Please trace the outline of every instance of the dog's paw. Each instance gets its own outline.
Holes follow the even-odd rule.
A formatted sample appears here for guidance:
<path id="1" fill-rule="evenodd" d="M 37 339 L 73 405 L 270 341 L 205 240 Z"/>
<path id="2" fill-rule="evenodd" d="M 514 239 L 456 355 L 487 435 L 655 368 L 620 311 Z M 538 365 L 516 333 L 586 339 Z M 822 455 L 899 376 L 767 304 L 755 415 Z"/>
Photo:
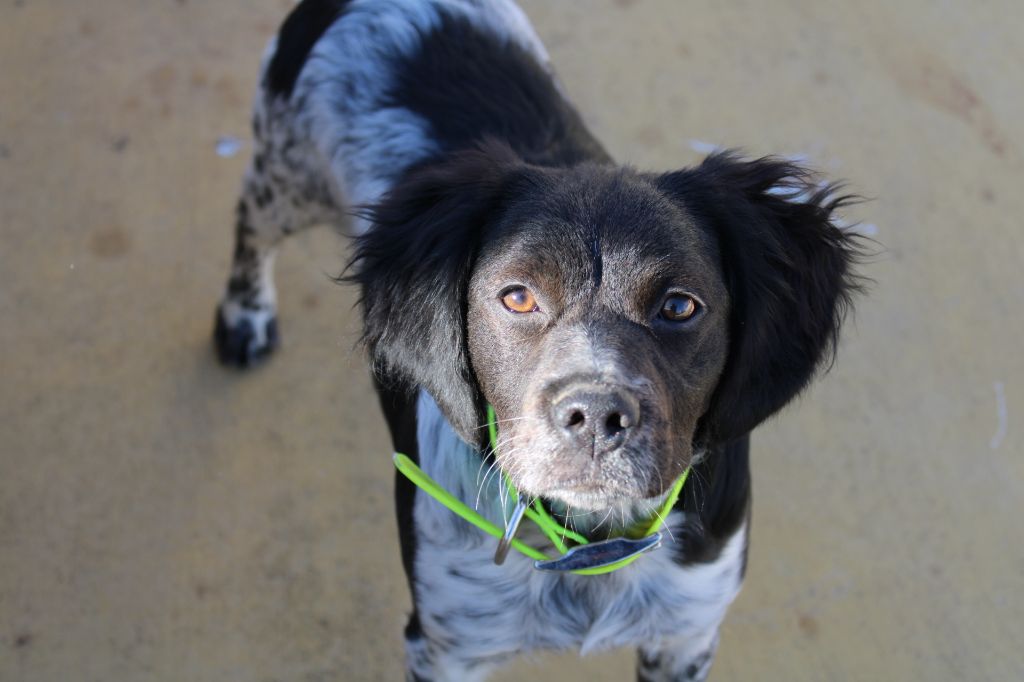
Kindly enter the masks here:
<path id="1" fill-rule="evenodd" d="M 279 343 L 279 338 L 276 314 L 273 309 L 245 309 L 229 301 L 220 304 L 217 309 L 214 333 L 214 342 L 219 361 L 225 365 L 243 368 L 251 367 L 262 362 L 275 350 Z"/>

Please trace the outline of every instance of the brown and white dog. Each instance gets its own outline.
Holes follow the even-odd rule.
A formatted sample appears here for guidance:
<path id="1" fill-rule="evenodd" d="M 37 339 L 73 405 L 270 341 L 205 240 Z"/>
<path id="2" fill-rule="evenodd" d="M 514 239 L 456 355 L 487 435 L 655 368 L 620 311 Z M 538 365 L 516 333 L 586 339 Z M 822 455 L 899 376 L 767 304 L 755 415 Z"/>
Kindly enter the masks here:
<path id="1" fill-rule="evenodd" d="M 498 525 L 505 523 L 502 471 L 524 495 L 540 499 L 555 517 L 595 540 L 614 535 L 653 512 L 684 468 L 692 466 L 691 482 L 665 521 L 666 545 L 618 572 L 597 576 L 544 573 L 516 552 L 500 567 L 492 561 L 496 542 L 399 478 L 395 489 L 404 563 L 415 606 L 405 633 L 409 680 L 474 680 L 515 654 L 539 647 L 588 651 L 628 645 L 639 649 L 638 675 L 645 680 L 700 680 L 707 675 L 717 643 L 719 625 L 744 576 L 750 509 L 748 432 L 799 393 L 831 352 L 856 282 L 851 268 L 857 253 L 854 238 L 833 224 L 833 210 L 845 201 L 799 166 L 776 159 L 745 160 L 732 153 L 715 153 L 695 168 L 649 174 L 615 164 L 583 124 L 553 75 L 546 52 L 521 11 L 509 0 L 302 0 L 268 48 L 254 115 L 255 153 L 238 207 L 236 250 L 227 291 L 218 309 L 215 338 L 222 361 L 247 367 L 271 352 L 277 341 L 272 259 L 282 237 L 315 223 L 352 221 L 357 243 L 350 278 L 361 285 L 366 335 L 395 449 L 407 454 L 446 489 Z M 497 453 L 487 443 L 484 409 L 491 404 L 501 430 Z M 540 546 L 544 536 L 525 527 L 520 539 Z"/>

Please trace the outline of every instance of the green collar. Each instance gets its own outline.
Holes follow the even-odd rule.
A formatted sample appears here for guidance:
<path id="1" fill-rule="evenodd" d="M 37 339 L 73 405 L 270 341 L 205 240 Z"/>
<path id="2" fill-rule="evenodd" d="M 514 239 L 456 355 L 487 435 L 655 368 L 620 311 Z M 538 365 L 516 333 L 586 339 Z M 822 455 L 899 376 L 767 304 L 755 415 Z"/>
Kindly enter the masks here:
<path id="1" fill-rule="evenodd" d="M 660 546 L 662 537 L 659 529 L 676 503 L 689 474 L 689 467 L 677 479 L 664 502 L 649 521 L 631 529 L 622 537 L 592 543 L 585 537 L 564 527 L 554 520 L 537 499 L 529 506 L 506 477 L 511 497 L 519 501 L 510 528 L 502 530 L 443 488 L 404 454 L 394 453 L 394 463 L 398 470 L 418 487 L 460 517 L 501 541 L 501 546 L 514 548 L 534 561 L 535 568 L 542 570 L 566 571 L 582 575 L 596 575 L 609 573 L 632 563 L 643 554 Z M 525 515 L 540 529 L 561 555 L 554 559 L 514 537 L 519 518 Z M 497 432 L 495 414 L 492 407 L 488 405 L 487 410 L 490 444 L 496 454 Z M 500 548 L 495 562 L 502 563 L 504 556 Z M 577 544 L 573 548 L 566 545 L 566 538 Z"/>

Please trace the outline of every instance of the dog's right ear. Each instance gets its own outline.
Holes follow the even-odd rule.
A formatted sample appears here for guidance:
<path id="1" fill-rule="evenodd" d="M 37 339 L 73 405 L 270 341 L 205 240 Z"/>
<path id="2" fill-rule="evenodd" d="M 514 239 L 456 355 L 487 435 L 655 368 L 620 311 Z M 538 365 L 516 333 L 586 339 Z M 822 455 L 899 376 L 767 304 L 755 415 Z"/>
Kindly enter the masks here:
<path id="1" fill-rule="evenodd" d="M 702 425 L 706 440 L 722 443 L 742 436 L 785 405 L 805 387 L 820 364 L 827 365 L 836 347 L 840 325 L 861 285 L 853 266 L 864 256 L 858 236 L 837 226 L 833 212 L 857 198 L 839 195 L 837 185 L 817 184 L 812 172 L 784 160 L 769 158 L 747 160 L 732 152 L 719 152 L 708 157 L 699 167 L 666 174 L 657 179 L 659 187 L 682 204 L 717 241 L 731 308 L 729 357 Z"/>
<path id="2" fill-rule="evenodd" d="M 441 408 L 446 418 L 465 441 L 475 444 L 480 441 L 480 428 L 485 422 L 482 396 L 469 360 L 466 333 L 467 286 L 483 231 L 499 217 L 515 180 L 527 168 L 509 148 L 492 143 L 413 170 L 366 213 L 373 226 L 357 240 L 349 280 L 361 284 L 365 342 L 377 368 L 427 390 Z"/>

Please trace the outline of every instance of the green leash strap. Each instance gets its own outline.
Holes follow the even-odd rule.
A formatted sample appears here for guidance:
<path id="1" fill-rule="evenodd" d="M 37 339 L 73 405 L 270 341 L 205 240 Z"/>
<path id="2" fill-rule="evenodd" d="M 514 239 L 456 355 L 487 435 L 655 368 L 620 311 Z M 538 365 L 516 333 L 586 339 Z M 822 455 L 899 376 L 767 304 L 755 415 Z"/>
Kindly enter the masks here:
<path id="1" fill-rule="evenodd" d="M 500 538 L 505 534 L 502 530 L 467 505 L 460 501 L 438 484 L 410 459 L 402 453 L 395 453 L 393 457 L 394 464 L 399 471 L 418 487 L 460 517 L 496 538 Z M 532 559 L 544 561 L 550 558 L 538 550 L 518 540 L 513 538 L 511 546 Z"/>
<path id="2" fill-rule="evenodd" d="M 395 453 L 393 457 L 394 464 L 399 471 L 418 487 L 461 518 L 499 540 L 504 534 L 502 530 L 443 488 L 403 453 Z M 689 473 L 688 468 L 675 483 L 670 494 L 650 524 L 645 535 L 650 535 L 656 532 L 678 499 Z M 568 550 L 560 539 L 558 533 L 562 528 L 544 511 L 544 516 L 528 514 L 533 510 L 528 508 L 527 514 L 532 520 L 535 516 L 542 519 L 538 525 L 552 541 L 563 556 Z M 638 554 L 609 565 L 571 571 L 580 575 L 598 575 L 608 573 L 630 564 L 642 555 Z M 511 544 L 519 552 L 536 561 L 548 561 L 551 557 L 513 537 Z M 578 544 L 589 544 L 585 537 L 579 536 L 583 541 Z M 555 524 L 558 528 L 552 528 L 547 524 Z"/>

